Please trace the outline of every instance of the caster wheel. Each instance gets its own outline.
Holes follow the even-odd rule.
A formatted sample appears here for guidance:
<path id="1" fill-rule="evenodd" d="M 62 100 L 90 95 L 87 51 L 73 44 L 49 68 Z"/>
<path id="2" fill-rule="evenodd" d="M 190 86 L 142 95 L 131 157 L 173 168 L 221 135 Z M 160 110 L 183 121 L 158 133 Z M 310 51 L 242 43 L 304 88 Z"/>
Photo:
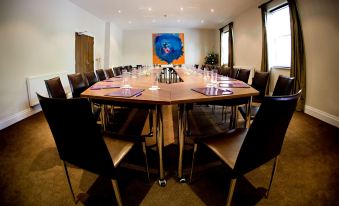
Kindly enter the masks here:
<path id="1" fill-rule="evenodd" d="M 166 185 L 166 180 L 164 179 L 160 180 L 162 179 L 159 179 L 158 182 L 161 187 L 165 187 Z"/>
<path id="2" fill-rule="evenodd" d="M 179 182 L 182 183 L 186 183 L 186 179 L 183 177 L 179 179 Z"/>

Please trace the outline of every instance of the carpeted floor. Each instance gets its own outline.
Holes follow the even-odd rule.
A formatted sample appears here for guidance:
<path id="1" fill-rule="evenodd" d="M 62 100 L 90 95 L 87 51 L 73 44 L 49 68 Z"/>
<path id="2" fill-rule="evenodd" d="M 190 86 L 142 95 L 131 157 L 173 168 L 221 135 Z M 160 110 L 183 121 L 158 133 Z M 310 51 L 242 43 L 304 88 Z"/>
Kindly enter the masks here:
<path id="1" fill-rule="evenodd" d="M 248 174 L 237 183 L 233 205 L 339 205 L 339 136 L 339 129 L 300 112 L 295 112 L 287 132 L 278 167 L 269 198 L 262 198 L 262 188 L 268 185 L 272 164 L 268 163 Z M 26 205 L 74 205 L 66 180 L 62 165 L 47 123 L 42 113 L 39 113 L 0 131 L 0 205 Z M 153 171 L 150 183 L 146 182 L 144 172 L 123 168 L 119 170 L 119 185 L 124 205 L 142 205 L 146 206 L 165 205 L 225 205 L 228 181 L 225 168 L 220 165 L 199 170 L 199 160 L 201 165 L 205 162 L 215 158 L 207 152 L 202 151 L 198 157 L 197 169 L 192 184 L 183 184 L 178 182 L 175 175 L 177 152 L 176 144 L 171 144 L 164 149 L 167 187 L 160 187 L 157 183 L 157 159 L 156 152 L 149 150 L 149 157 Z M 77 205 L 116 205 L 110 182 L 105 179 L 71 166 L 70 171 L 75 190 L 88 194 L 81 194 L 81 200 Z M 218 109 L 213 114 L 210 107 L 201 106 L 194 109 L 192 124 L 192 135 L 221 131 L 226 126 L 217 124 L 221 121 Z M 185 154 L 185 173 L 187 176 L 189 169 L 191 152 L 189 145 Z M 127 158 L 126 162 L 133 162 L 140 155 L 138 149 Z"/>

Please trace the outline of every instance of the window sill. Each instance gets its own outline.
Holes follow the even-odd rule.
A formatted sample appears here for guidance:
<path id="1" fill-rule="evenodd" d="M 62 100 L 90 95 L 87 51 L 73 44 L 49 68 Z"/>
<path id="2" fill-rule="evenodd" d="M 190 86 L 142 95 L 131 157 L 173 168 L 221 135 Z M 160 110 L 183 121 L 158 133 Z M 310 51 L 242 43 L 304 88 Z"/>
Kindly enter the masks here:
<path id="1" fill-rule="evenodd" d="M 291 68 L 290 67 L 282 66 L 274 66 L 270 68 L 273 69 L 277 69 L 286 70 L 290 70 Z"/>

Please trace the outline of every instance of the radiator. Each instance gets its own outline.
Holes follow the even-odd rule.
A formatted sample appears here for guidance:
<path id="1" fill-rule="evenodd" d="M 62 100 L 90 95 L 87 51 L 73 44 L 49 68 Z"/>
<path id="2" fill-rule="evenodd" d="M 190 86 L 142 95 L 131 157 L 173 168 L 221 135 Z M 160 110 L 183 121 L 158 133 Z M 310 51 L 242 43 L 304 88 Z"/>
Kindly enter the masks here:
<path id="1" fill-rule="evenodd" d="M 48 98 L 48 95 L 44 80 L 50 79 L 59 76 L 61 80 L 62 84 L 67 95 L 68 96 L 70 95 L 70 91 L 69 82 L 67 76 L 67 72 L 58 72 L 60 73 L 48 74 L 34 76 L 30 76 L 26 78 L 27 89 L 29 101 L 29 104 L 31 107 L 39 104 L 39 102 L 36 93 L 38 93 L 43 96 L 47 96 Z"/>

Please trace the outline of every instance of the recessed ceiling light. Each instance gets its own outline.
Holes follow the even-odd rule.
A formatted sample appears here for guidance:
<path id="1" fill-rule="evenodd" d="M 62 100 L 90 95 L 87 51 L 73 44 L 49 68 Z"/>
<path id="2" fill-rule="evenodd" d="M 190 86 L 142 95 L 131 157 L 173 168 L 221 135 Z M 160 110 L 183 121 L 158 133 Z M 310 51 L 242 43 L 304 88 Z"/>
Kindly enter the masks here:
<path id="1" fill-rule="evenodd" d="M 118 10 L 118 13 L 122 13 L 122 11 L 120 10 Z"/>
<path id="2" fill-rule="evenodd" d="M 210 13 L 211 11 L 213 14 L 214 10 L 215 9 L 210 9 Z"/>
<path id="3" fill-rule="evenodd" d="M 201 23 L 204 23 L 204 20 L 201 20 Z"/>
<path id="4" fill-rule="evenodd" d="M 180 7 L 180 10 L 183 11 L 185 9 L 182 7 Z"/>
<path id="5" fill-rule="evenodd" d="M 157 21 L 154 19 L 153 18 L 152 23 L 155 23 Z"/>
<path id="6" fill-rule="evenodd" d="M 152 8 L 150 7 L 149 6 L 148 11 L 152 11 Z"/>
<path id="7" fill-rule="evenodd" d="M 129 24 L 132 24 L 132 21 L 128 21 Z"/>

